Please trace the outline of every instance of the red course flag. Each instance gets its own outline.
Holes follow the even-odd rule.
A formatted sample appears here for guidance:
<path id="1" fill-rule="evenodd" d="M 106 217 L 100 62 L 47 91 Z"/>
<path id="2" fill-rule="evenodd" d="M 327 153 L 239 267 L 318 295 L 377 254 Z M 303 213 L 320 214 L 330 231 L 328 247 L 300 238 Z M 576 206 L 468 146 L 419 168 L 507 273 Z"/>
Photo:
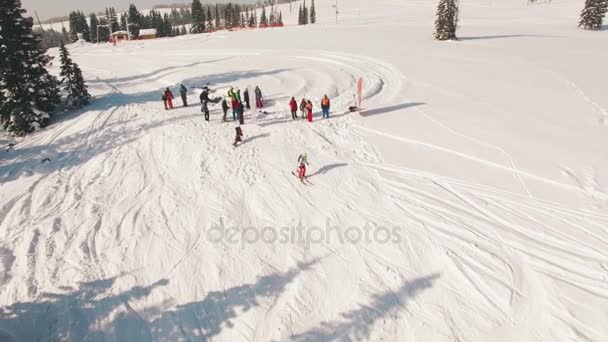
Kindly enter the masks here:
<path id="1" fill-rule="evenodd" d="M 361 77 L 358 81 L 358 102 L 357 106 L 359 110 L 361 110 L 362 98 L 363 84 L 363 80 Z"/>

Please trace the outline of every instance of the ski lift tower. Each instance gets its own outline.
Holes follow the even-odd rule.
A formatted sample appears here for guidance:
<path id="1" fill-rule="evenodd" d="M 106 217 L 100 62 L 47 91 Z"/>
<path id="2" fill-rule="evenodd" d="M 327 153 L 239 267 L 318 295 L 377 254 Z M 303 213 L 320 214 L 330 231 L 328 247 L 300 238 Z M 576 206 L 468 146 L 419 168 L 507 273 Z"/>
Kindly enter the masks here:
<path id="1" fill-rule="evenodd" d="M 338 16 L 339 12 L 338 7 L 338 0 L 336 0 L 335 3 L 335 5 L 330 6 L 334 8 L 335 8 L 336 22 L 337 25 L 338 23 Z"/>
<path id="2" fill-rule="evenodd" d="M 110 37 L 113 34 L 111 24 L 105 24 L 107 25 L 102 24 L 98 24 L 97 29 L 97 43 L 99 43 L 99 28 L 102 27 L 107 27 L 110 33 Z"/>

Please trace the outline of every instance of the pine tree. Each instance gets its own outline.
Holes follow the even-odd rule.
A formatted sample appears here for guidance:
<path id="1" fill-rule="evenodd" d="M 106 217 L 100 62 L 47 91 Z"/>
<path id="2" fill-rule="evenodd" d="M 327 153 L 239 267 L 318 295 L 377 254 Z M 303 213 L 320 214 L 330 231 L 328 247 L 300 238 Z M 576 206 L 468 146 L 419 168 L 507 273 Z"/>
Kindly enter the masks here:
<path id="1" fill-rule="evenodd" d="M 315 24 L 316 22 L 316 13 L 314 0 L 312 0 L 310 12 L 310 22 L 311 24 Z"/>
<path id="2" fill-rule="evenodd" d="M 62 34 L 62 41 L 65 43 L 69 43 L 69 34 L 65 28 L 66 27 L 62 27 L 61 36 Z"/>
<path id="3" fill-rule="evenodd" d="M 207 27 L 208 31 L 214 31 L 214 20 L 212 14 L 211 7 L 207 7 L 207 15 L 208 25 Z"/>
<path id="4" fill-rule="evenodd" d="M 108 20 L 110 23 L 111 27 L 111 31 L 114 32 L 118 31 L 120 27 L 119 21 L 115 10 L 112 6 L 109 10 L 110 18 L 109 16 Z"/>
<path id="5" fill-rule="evenodd" d="M 215 9 L 215 26 L 216 30 L 223 28 L 221 21 L 220 11 L 219 9 L 219 5 L 216 4 Z"/>
<path id="6" fill-rule="evenodd" d="M 142 16 L 135 5 L 133 4 L 129 5 L 127 20 L 133 29 L 131 32 L 132 38 L 137 38 L 139 30 L 139 29 L 143 28 Z"/>
<path id="7" fill-rule="evenodd" d="M 127 18 L 125 14 L 123 12 L 120 17 L 120 25 L 119 29 L 123 31 L 128 31 L 127 24 Z"/>
<path id="8" fill-rule="evenodd" d="M 437 18 L 435 22 L 435 39 L 440 40 L 450 40 L 457 39 L 456 35 L 458 16 L 458 7 L 457 0 L 440 0 L 437 10 Z"/>
<path id="9" fill-rule="evenodd" d="M 579 27 L 589 30 L 601 30 L 603 23 L 603 19 L 608 11 L 608 0 L 586 0 L 585 5 L 581 13 L 580 18 Z"/>
<path id="10" fill-rule="evenodd" d="M 60 50 L 61 71 L 60 76 L 62 77 L 61 81 L 66 95 L 65 103 L 67 109 L 77 109 L 89 104 L 90 98 L 81 70 L 78 65 L 71 60 L 67 48 L 62 43 Z"/>
<path id="11" fill-rule="evenodd" d="M 183 35 L 187 35 L 188 31 L 187 33 L 187 30 L 185 26 L 183 26 L 182 25 L 180 34 Z"/>
<path id="12" fill-rule="evenodd" d="M 266 15 L 265 6 L 262 10 L 262 12 L 260 20 L 259 27 L 266 28 L 264 27 L 268 27 L 268 20 Z"/>
<path id="13" fill-rule="evenodd" d="M 96 17 L 95 13 L 91 13 L 89 17 L 90 28 L 91 32 L 91 42 L 95 42 L 94 43 L 98 41 L 97 33 L 97 29 L 99 22 L 97 16 Z"/>
<path id="14" fill-rule="evenodd" d="M 283 26 L 284 26 L 282 17 L 282 13 L 280 10 L 279 12 L 278 25 L 282 27 Z"/>
<path id="15" fill-rule="evenodd" d="M 0 12 L 0 22 L 2 43 L 0 45 L 0 105 L 0 120 L 5 130 L 21 135 L 31 132 L 47 124 L 59 100 L 59 94 L 58 83 L 55 77 L 51 76 L 46 69 L 51 59 L 46 55 L 46 51 L 40 45 L 41 41 L 40 36 L 33 33 L 32 28 L 33 22 L 32 18 L 23 18 L 25 12 L 22 8 L 20 0 L 3 0 Z"/>
<path id="16" fill-rule="evenodd" d="M 303 25 L 307 25 L 309 22 L 309 13 L 308 9 L 306 5 L 306 0 L 304 0 L 303 5 L 303 12 L 302 17 Z"/>
<path id="17" fill-rule="evenodd" d="M 192 14 L 193 22 L 191 30 L 192 33 L 201 33 L 205 32 L 205 17 L 204 10 L 200 1 L 201 0 L 193 0 L 192 5 Z"/>
<path id="18" fill-rule="evenodd" d="M 304 24 L 303 17 L 303 10 L 301 4 L 299 7 L 298 21 L 298 25 L 302 25 Z"/>

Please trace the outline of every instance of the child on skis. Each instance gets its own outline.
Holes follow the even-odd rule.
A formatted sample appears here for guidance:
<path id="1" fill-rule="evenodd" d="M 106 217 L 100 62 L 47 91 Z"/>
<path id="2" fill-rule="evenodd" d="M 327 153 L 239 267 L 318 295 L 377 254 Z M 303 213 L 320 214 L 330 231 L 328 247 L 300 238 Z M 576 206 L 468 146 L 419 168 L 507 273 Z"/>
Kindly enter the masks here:
<path id="1" fill-rule="evenodd" d="M 307 160 L 307 154 L 303 152 L 298 158 L 299 167 L 298 172 L 298 178 L 303 182 L 306 177 L 306 165 L 310 165 Z"/>
<path id="2" fill-rule="evenodd" d="M 243 133 L 241 128 L 240 126 L 235 128 L 236 134 L 235 140 L 233 146 L 235 146 L 236 148 L 237 144 L 238 144 L 242 142 Z"/>

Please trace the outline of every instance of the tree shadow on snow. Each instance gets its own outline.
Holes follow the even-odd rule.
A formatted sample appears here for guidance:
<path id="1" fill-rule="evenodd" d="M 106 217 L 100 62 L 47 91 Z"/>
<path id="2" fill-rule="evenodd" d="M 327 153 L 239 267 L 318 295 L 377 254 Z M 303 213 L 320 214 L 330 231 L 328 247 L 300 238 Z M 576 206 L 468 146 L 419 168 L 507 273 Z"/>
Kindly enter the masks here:
<path id="1" fill-rule="evenodd" d="M 434 282 L 439 278 L 439 274 L 432 275 L 418 278 L 410 282 L 405 283 L 396 291 L 389 291 L 384 293 L 373 295 L 370 303 L 365 305 L 359 305 L 359 308 L 346 312 L 341 314 L 341 318 L 334 321 L 322 322 L 318 327 L 297 335 L 292 336 L 290 340 L 297 341 L 307 341 L 316 342 L 321 341 L 364 340 L 368 340 L 370 336 L 371 330 L 377 322 L 394 316 L 400 311 L 406 308 L 407 298 L 413 298 L 423 291 L 432 287 Z"/>
<path id="2" fill-rule="evenodd" d="M 421 102 L 412 102 L 410 103 L 405 103 L 397 105 L 387 107 L 379 108 L 368 110 L 363 110 L 360 112 L 362 117 L 367 117 L 375 115 L 383 114 L 400 110 L 418 106 L 424 105 L 427 103 Z"/>
<path id="3" fill-rule="evenodd" d="M 561 36 L 541 35 L 523 35 L 519 34 L 521 35 L 498 35 L 480 36 L 460 37 L 456 40 L 460 41 L 481 40 L 497 39 L 516 38 L 558 38 Z"/>
<path id="4" fill-rule="evenodd" d="M 0 338 L 5 337 L 2 342 L 57 340 L 73 342 L 114 340 L 143 342 L 162 341 L 206 341 L 220 334 L 223 329 L 234 327 L 233 321 L 238 315 L 259 305 L 262 300 L 277 297 L 303 272 L 311 269 L 319 260 L 315 258 L 312 262 L 301 263 L 285 272 L 280 272 L 260 277 L 253 283 L 233 287 L 226 290 L 209 292 L 202 300 L 168 308 L 156 306 L 135 310 L 129 302 L 143 299 L 148 296 L 156 289 L 169 283 L 167 279 L 160 280 L 150 286 L 142 287 L 137 286 L 118 294 L 113 294 L 113 287 L 117 277 L 79 284 L 77 289 L 64 288 L 65 293 L 46 293 L 34 301 L 16 303 L 0 309 Z"/>

